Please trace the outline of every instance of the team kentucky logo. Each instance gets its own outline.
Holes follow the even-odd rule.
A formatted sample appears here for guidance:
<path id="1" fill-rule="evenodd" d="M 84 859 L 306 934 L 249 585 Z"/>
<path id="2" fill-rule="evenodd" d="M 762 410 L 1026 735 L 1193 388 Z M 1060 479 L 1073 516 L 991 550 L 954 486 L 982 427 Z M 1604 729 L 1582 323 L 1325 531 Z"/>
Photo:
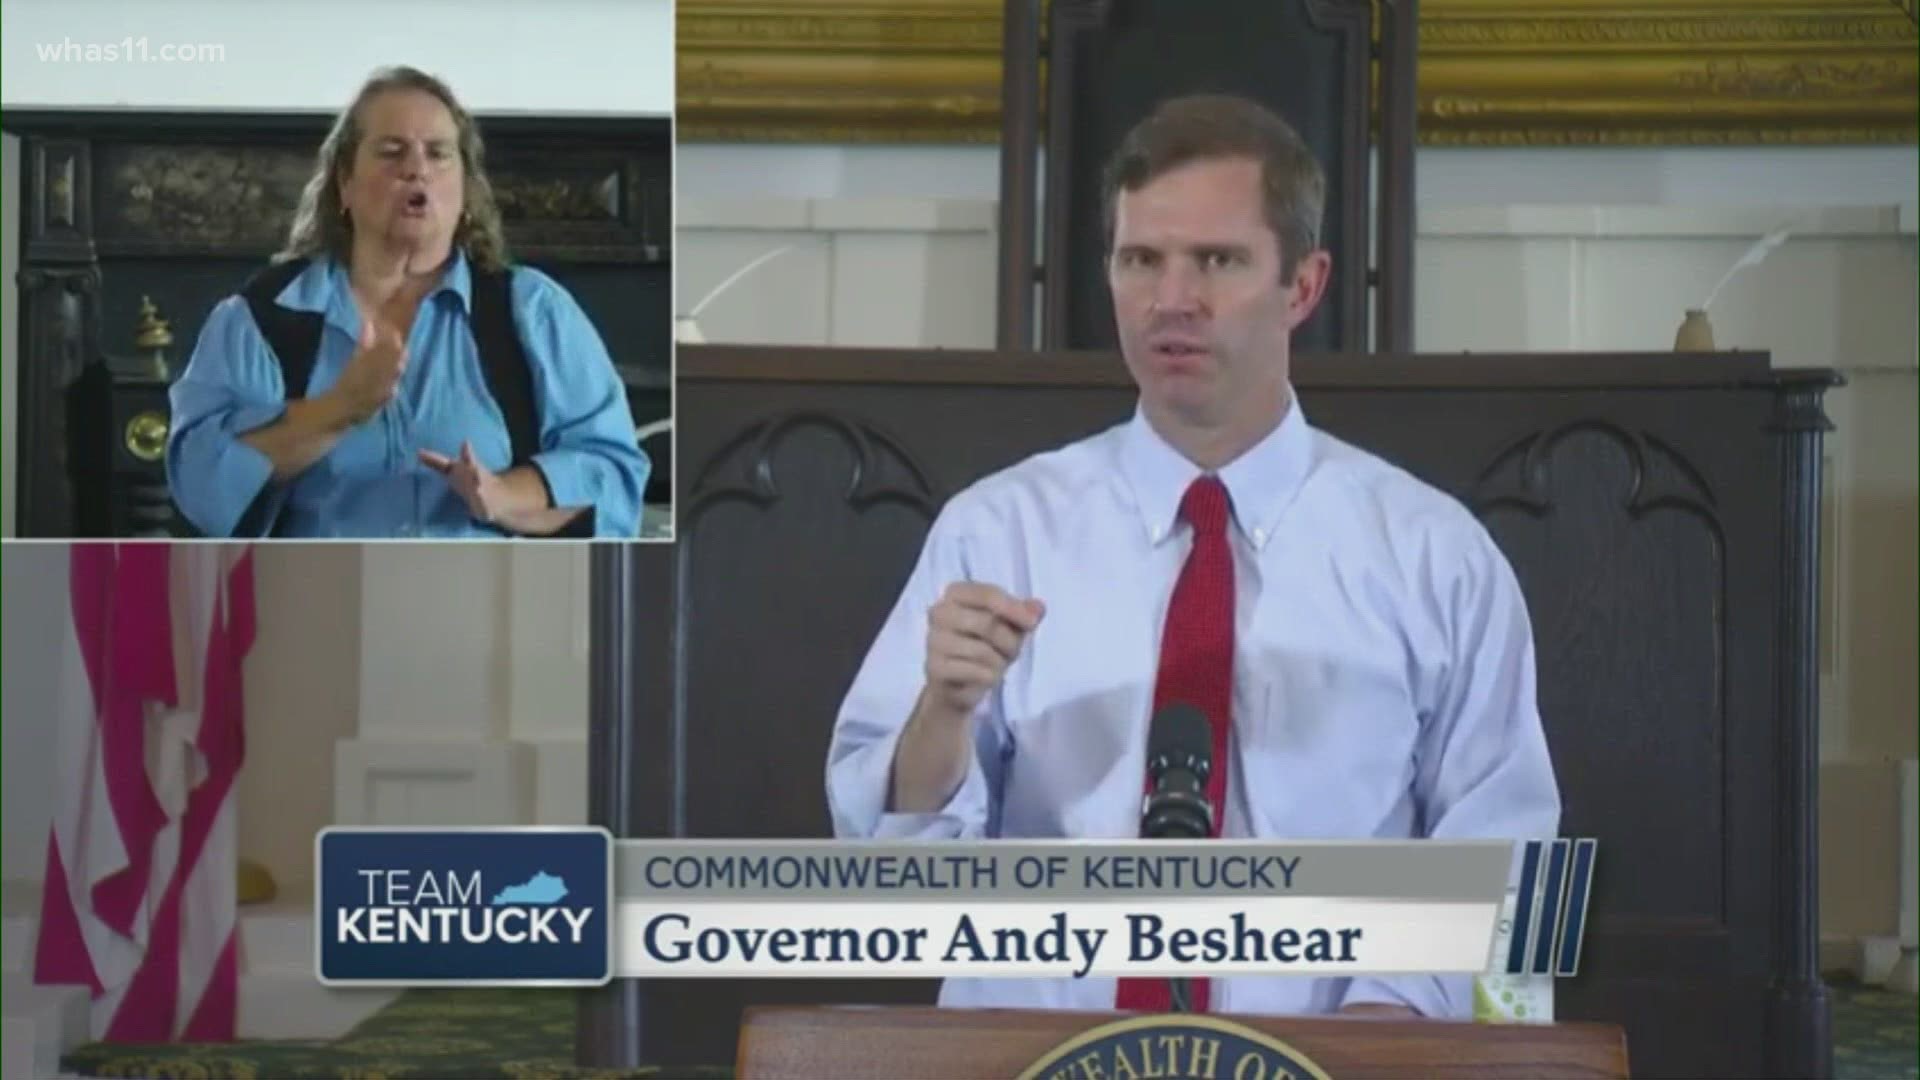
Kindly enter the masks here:
<path id="1" fill-rule="evenodd" d="M 1182 1080 L 1331 1080 L 1319 1066 L 1287 1044 L 1248 1027 L 1212 1017 L 1187 1015 L 1165 1015 L 1127 1019 L 1091 1029 L 1050 1050 L 1019 1076 L 1019 1080 L 1081 1080 L 1088 1077 Z"/>
<path id="2" fill-rule="evenodd" d="M 611 974 L 611 838 L 603 829 L 480 829 L 434 830 L 333 828 L 323 831 L 316 842 L 316 963 L 321 981 L 334 984 L 468 984 L 591 985 L 605 982 Z"/>

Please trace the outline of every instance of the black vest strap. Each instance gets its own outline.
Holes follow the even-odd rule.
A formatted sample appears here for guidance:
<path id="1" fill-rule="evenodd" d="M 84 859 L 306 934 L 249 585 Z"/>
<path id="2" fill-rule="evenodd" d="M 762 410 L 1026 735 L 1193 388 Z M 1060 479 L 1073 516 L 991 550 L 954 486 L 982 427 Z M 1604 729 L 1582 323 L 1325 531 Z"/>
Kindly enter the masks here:
<path id="1" fill-rule="evenodd" d="M 295 259 L 270 265 L 252 277 L 241 291 L 257 327 L 277 357 L 283 378 L 285 399 L 291 400 L 306 397 L 315 364 L 323 326 L 323 316 L 318 313 L 285 308 L 276 303 L 276 297 L 311 264 L 309 259 Z"/>
<path id="2" fill-rule="evenodd" d="M 531 368 L 514 321 L 511 292 L 511 271 L 488 271 L 472 269 L 472 292 L 471 327 L 488 388 L 502 413 L 511 440 L 513 465 L 528 464 L 540 448 L 539 423 Z"/>
<path id="3" fill-rule="evenodd" d="M 514 465 L 526 464 L 539 449 L 539 426 L 531 369 L 513 318 L 511 298 L 511 271 L 486 271 L 473 266 L 470 325 L 489 392 L 502 412 L 510 439 Z M 271 265 L 254 276 L 241 290 L 255 322 L 279 362 L 287 400 L 306 397 L 321 340 L 323 317 L 319 313 L 283 308 L 275 299 L 309 264 L 309 260 L 297 259 Z"/>

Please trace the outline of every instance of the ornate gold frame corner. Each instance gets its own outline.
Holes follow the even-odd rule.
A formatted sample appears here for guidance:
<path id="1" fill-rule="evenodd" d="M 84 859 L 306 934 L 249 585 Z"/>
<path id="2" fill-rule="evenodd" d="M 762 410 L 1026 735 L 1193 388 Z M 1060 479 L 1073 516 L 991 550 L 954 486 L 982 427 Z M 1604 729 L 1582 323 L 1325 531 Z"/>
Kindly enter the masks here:
<path id="1" fill-rule="evenodd" d="M 1479 146 L 1913 143 L 1920 140 L 1920 39 L 1913 0 L 1423 0 L 1420 13 L 1419 138 L 1423 144 Z M 684 141 L 992 143 L 998 140 L 1002 0 L 678 0 L 678 127 Z"/>

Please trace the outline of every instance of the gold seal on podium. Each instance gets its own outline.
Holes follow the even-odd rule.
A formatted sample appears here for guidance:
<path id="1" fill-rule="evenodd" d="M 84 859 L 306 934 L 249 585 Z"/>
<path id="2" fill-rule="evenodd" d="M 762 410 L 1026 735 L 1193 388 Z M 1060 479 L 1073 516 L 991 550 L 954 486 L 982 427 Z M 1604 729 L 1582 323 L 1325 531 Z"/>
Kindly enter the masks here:
<path id="1" fill-rule="evenodd" d="M 1131 1018 L 1092 1028 L 1051 1049 L 1020 1074 L 1018 1080 L 1073 1080 L 1084 1077 L 1153 1077 L 1168 1080 L 1331 1080 L 1327 1073 L 1300 1052 L 1281 1041 L 1249 1027 L 1215 1017 L 1199 1015 L 1171 1014 Z"/>

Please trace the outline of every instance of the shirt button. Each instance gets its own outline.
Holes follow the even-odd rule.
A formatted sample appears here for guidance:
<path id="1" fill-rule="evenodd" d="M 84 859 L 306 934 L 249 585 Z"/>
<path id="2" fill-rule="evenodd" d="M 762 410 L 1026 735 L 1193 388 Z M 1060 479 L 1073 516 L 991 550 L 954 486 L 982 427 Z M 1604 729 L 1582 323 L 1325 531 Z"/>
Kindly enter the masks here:
<path id="1" fill-rule="evenodd" d="M 1267 536 L 1265 529 L 1256 529 L 1253 534 L 1253 537 L 1256 545 L 1263 545 Z"/>

